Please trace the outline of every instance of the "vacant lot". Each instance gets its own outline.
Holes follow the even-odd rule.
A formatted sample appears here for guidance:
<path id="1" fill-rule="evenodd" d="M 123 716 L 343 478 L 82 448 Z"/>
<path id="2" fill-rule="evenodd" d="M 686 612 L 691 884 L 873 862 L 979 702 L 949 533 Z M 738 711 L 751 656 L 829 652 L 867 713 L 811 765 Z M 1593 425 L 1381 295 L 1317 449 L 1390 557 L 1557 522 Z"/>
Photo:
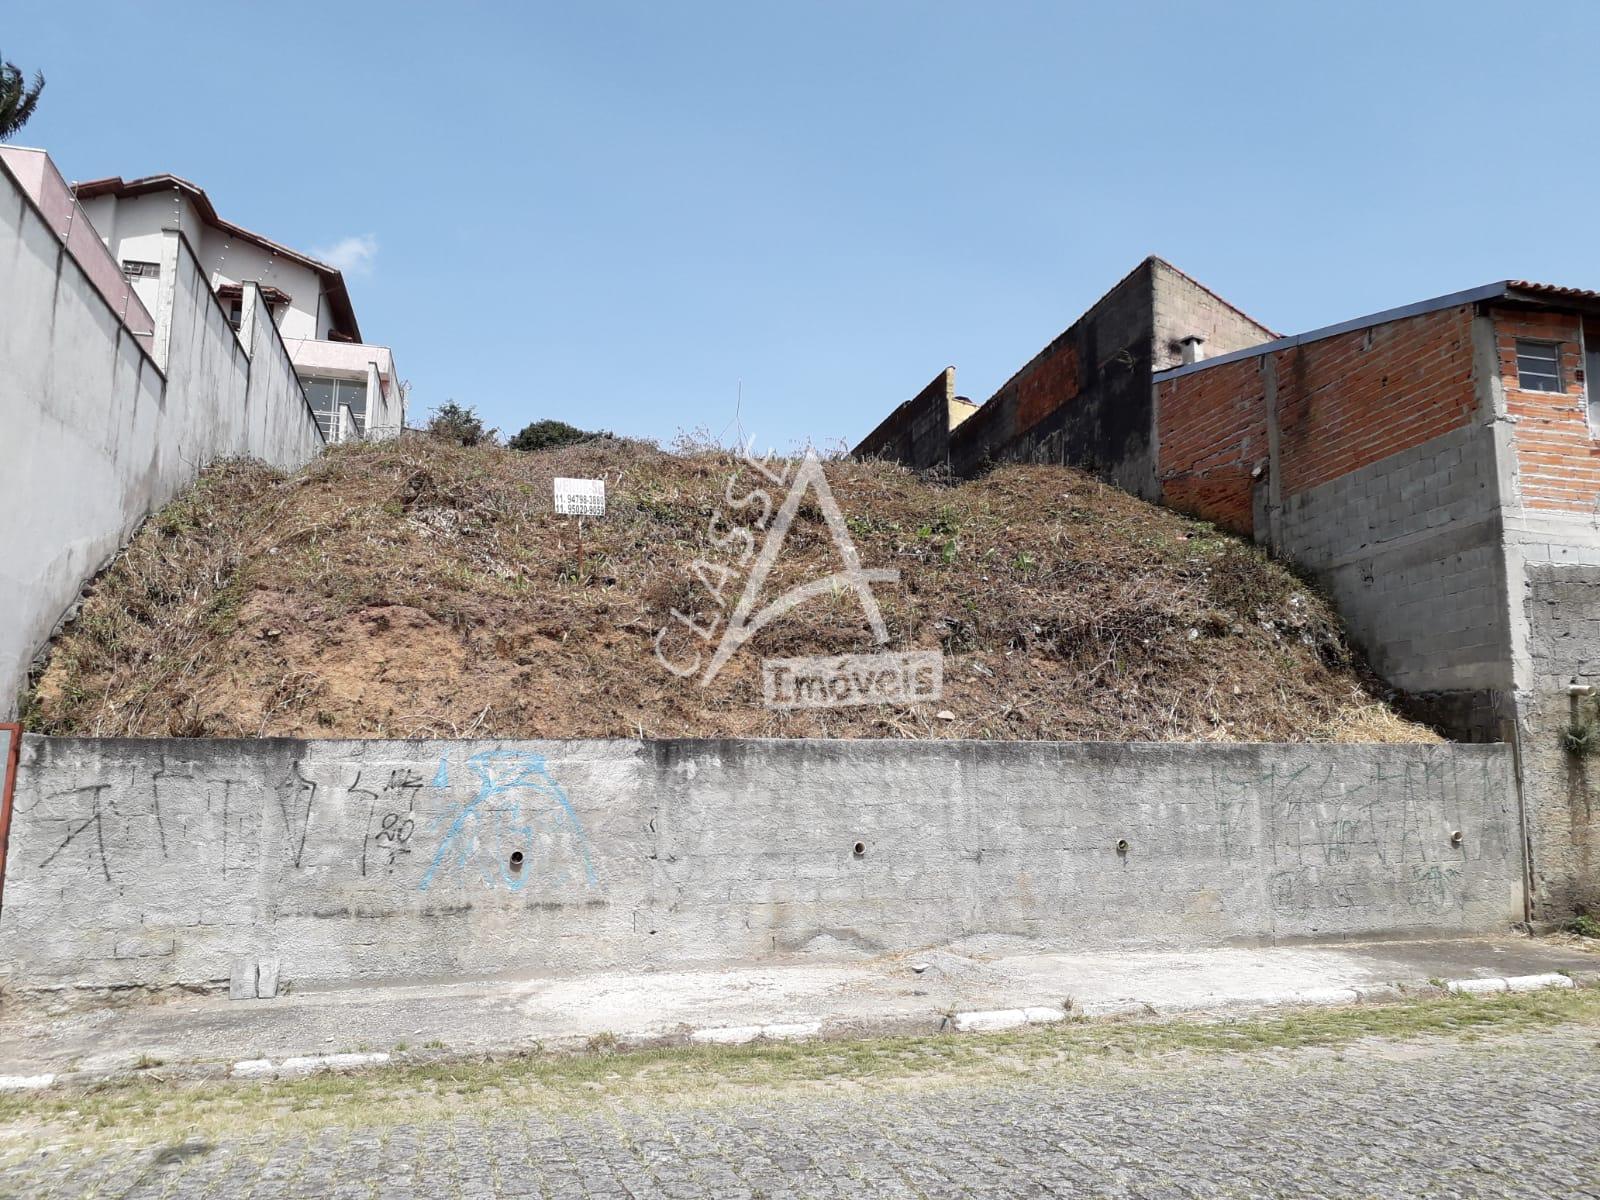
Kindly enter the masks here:
<path id="1" fill-rule="evenodd" d="M 728 453 L 675 454 L 615 438 L 531 454 L 407 437 L 394 443 L 341 446 L 288 479 L 254 465 L 223 465 L 146 523 L 60 639 L 26 712 L 31 729 L 55 733 L 205 736 L 784 736 L 1194 740 L 1429 740 L 1433 735 L 1398 718 L 1347 645 L 1328 603 L 1250 545 L 1117 491 L 1076 470 L 1014 466 L 954 487 L 881 463 L 828 462 L 825 473 L 864 567 L 898 570 L 898 581 L 873 585 L 893 649 L 939 649 L 945 656 L 945 698 L 931 705 L 780 712 L 761 705 L 760 659 L 874 650 L 875 642 L 860 600 L 846 588 L 813 596 L 767 626 L 710 681 L 671 674 L 660 662 L 709 661 L 765 538 L 757 520 L 786 493 Z M 755 607 L 797 584 L 827 576 L 843 564 L 817 495 L 807 492 Z M 551 482 L 556 475 L 606 478 L 609 513 L 584 524 L 581 563 L 576 520 L 552 513 Z"/>

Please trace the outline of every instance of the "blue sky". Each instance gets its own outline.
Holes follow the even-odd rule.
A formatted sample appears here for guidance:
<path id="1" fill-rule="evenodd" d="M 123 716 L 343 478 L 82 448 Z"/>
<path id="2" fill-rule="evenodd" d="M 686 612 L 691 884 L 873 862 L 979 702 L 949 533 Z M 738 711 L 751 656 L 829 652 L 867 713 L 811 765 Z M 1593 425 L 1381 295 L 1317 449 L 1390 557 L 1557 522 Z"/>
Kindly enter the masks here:
<path id="1" fill-rule="evenodd" d="M 856 439 L 950 362 L 961 392 L 981 401 L 1148 252 L 1162 255 L 1272 327 L 1291 332 L 1511 275 L 1600 288 L 1600 252 L 1588 221 L 1600 184 L 1594 115 L 1600 4 L 1418 4 L 714 3 L 118 3 L 5 0 L 0 51 L 49 78 L 40 111 L 16 142 L 48 148 L 68 178 L 174 172 L 200 183 L 227 217 L 301 249 L 342 248 L 365 337 L 393 346 L 416 418 L 447 398 L 470 404 L 507 432 L 541 416 L 667 440 L 680 429 L 727 430 L 742 383 L 742 426 L 765 446 Z"/>

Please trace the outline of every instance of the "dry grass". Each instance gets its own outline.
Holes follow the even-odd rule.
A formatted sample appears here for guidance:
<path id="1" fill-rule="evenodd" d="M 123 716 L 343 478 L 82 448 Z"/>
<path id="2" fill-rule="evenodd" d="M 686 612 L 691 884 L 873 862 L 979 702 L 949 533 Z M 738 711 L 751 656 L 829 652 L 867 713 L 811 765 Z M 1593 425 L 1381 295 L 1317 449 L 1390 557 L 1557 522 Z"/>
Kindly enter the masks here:
<path id="1" fill-rule="evenodd" d="M 555 1055 L 537 1052 L 508 1059 L 394 1063 L 369 1070 L 260 1081 L 167 1081 L 156 1070 L 121 1081 L 34 1093 L 0 1094 L 1 1161 L 26 1154 L 37 1144 L 91 1146 L 122 1138 L 155 1145 L 193 1138 L 221 1139 L 337 1128 L 370 1129 L 534 1111 L 555 1116 L 620 1110 L 653 1111 L 666 1104 L 712 1106 L 781 1101 L 836 1088 L 885 1092 L 1049 1079 L 1063 1085 L 1116 1073 L 1127 1078 L 1221 1064 L 1253 1071 L 1296 1067 L 1295 1052 L 1381 1056 L 1397 1045 L 1439 1051 L 1454 1043 L 1533 1036 L 1565 1026 L 1588 1030 L 1600 1023 L 1600 991 L 1554 989 L 1514 995 L 1412 999 L 1394 1003 L 1283 1011 L 1228 1019 L 1108 1020 L 1063 1023 L 992 1034 L 909 1036 Z"/>
<path id="2" fill-rule="evenodd" d="M 290 478 L 248 463 L 219 466 L 145 525 L 61 637 L 27 707 L 28 726 L 42 732 L 108 735 L 425 737 L 778 736 L 1057 739 L 1425 741 L 1434 735 L 1397 717 L 1347 645 L 1328 603 L 1252 546 L 1060 467 L 1007 467 L 977 481 L 949 487 L 884 463 L 829 462 L 826 473 L 866 566 L 900 568 L 899 584 L 875 586 L 894 648 L 941 648 L 946 655 L 945 698 L 937 705 L 779 712 L 761 705 L 761 658 L 872 650 L 863 610 L 850 595 L 816 597 L 758 634 L 707 688 L 663 670 L 653 651 L 658 629 L 670 628 L 662 649 L 681 662 L 701 646 L 670 613 L 721 614 L 692 565 L 698 558 L 735 567 L 724 591 L 731 608 L 745 581 L 735 555 L 715 552 L 707 526 L 716 511 L 752 518 L 727 504 L 761 482 L 748 466 L 729 488 L 736 461 L 722 452 L 675 454 L 618 439 L 532 454 L 448 445 L 411 435 L 394 443 L 341 446 Z M 804 503 L 763 597 L 835 570 L 837 556 L 817 505 Z M 579 572 L 573 521 L 550 513 L 552 476 L 606 476 L 611 507 L 605 520 L 585 522 L 585 568 Z"/>

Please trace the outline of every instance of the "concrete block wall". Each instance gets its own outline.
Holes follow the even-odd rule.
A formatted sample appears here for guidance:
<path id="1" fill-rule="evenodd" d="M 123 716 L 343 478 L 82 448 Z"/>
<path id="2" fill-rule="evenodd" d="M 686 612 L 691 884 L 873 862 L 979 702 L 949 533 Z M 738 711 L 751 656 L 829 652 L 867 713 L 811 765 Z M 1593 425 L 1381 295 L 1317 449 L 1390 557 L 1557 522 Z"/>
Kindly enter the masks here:
<path id="1" fill-rule="evenodd" d="M 830 956 L 896 952 L 973 937 L 1036 939 L 1068 947 L 1176 946 L 1326 937 L 1497 931 L 1522 916 L 1521 865 L 1510 751 L 1502 746 L 1366 746 L 849 741 L 479 742 L 122 741 L 25 737 L 0 926 L 0 980 L 14 988 L 223 985 L 235 961 L 277 960 L 290 983 L 650 966 L 799 954 Z"/>
<path id="2" fill-rule="evenodd" d="M 1600 665 L 1600 524 L 1600 447 L 1590 413 L 1585 348 L 1596 322 L 1571 305 L 1525 298 L 1442 305 L 1234 360 L 1171 372 L 1156 381 L 1160 454 L 1166 501 L 1254 535 L 1311 572 L 1331 594 L 1357 643 L 1384 679 L 1407 692 L 1410 708 L 1460 738 L 1518 740 L 1535 912 L 1544 918 L 1600 908 L 1600 863 L 1595 862 L 1600 772 L 1564 747 L 1564 732 L 1582 705 L 1568 689 L 1590 685 Z M 1515 359 L 1519 337 L 1558 344 L 1563 386 L 1553 393 L 1521 389 Z"/>
<path id="3" fill-rule="evenodd" d="M 1259 540 L 1309 571 L 1332 596 L 1356 643 L 1388 683 L 1416 694 L 1421 715 L 1441 720 L 1457 736 L 1496 738 L 1509 707 L 1500 699 L 1511 687 L 1510 621 L 1501 533 L 1501 503 L 1507 487 L 1499 441 L 1489 318 L 1462 303 L 1164 375 L 1155 382 L 1163 501 Z"/>
<path id="4" fill-rule="evenodd" d="M 0 163 L 0 428 L 0 475 L 10 495 L 27 499 L 0 509 L 0 594 L 7 598 L 0 624 L 0 720 L 14 712 L 31 660 L 75 602 L 84 583 L 116 553 L 144 517 L 190 483 L 202 467 L 222 457 L 254 457 L 287 469 L 302 465 L 322 448 L 322 439 L 281 342 L 264 334 L 272 321 L 263 316 L 248 348 L 234 332 L 187 243 L 174 231 L 165 236 L 153 348 L 148 352 L 69 251 L 17 179 Z"/>
<path id="5" fill-rule="evenodd" d="M 1574 721 L 1600 721 L 1600 694 L 1573 693 L 1573 687 L 1600 689 L 1600 563 L 1545 562 L 1526 563 L 1524 609 L 1528 625 L 1530 678 L 1520 706 L 1524 785 L 1534 852 L 1533 889 L 1540 908 L 1556 915 L 1575 911 L 1600 912 L 1600 762 L 1567 750 L 1563 734 Z"/>
<path id="6" fill-rule="evenodd" d="M 955 396 L 955 369 L 948 366 L 914 397 L 899 406 L 851 451 L 858 458 L 883 458 L 898 462 L 914 470 L 923 470 L 948 464 L 951 432 L 970 412 L 973 406 Z"/>
<path id="7" fill-rule="evenodd" d="M 1203 338 L 1203 354 L 1210 358 L 1266 343 L 1278 335 L 1235 307 L 1197 281 L 1161 259 L 1153 259 L 1152 283 L 1153 369 L 1160 371 L 1182 363 L 1182 339 L 1191 335 Z"/>
<path id="8" fill-rule="evenodd" d="M 1510 618 L 1510 662 L 1523 788 L 1532 852 L 1532 891 L 1537 912 L 1556 918 L 1580 911 L 1600 912 L 1600 772 L 1592 758 L 1568 751 L 1564 736 L 1571 722 L 1596 718 L 1595 699 L 1571 689 L 1600 686 L 1600 529 L 1594 516 L 1600 504 L 1600 452 L 1588 414 L 1588 396 L 1597 382 L 1586 378 L 1584 350 L 1592 321 L 1576 313 L 1495 306 L 1488 313 L 1493 327 L 1481 350 L 1499 414 L 1498 440 L 1505 507 L 1502 524 Z M 1558 393 L 1522 390 L 1515 361 L 1518 338 L 1558 343 L 1564 387 Z"/>
<path id="9" fill-rule="evenodd" d="M 0 144 L 0 160 L 21 189 L 35 202 L 39 211 L 124 326 L 149 351 L 153 344 L 155 320 L 139 296 L 139 285 L 127 278 L 121 265 L 102 242 L 97 227 L 83 219 L 87 214 L 77 202 L 73 192 L 44 151 Z"/>
<path id="10" fill-rule="evenodd" d="M 1352 636 L 1379 674 L 1395 686 L 1411 692 L 1506 691 L 1511 685 L 1508 618 L 1494 442 L 1482 425 L 1471 424 L 1288 497 L 1279 516 L 1276 544 L 1282 552 L 1313 574 L 1334 600 Z M 1492 703 L 1481 716 L 1489 722 L 1480 734 L 1493 732 Z"/>
<path id="11" fill-rule="evenodd" d="M 1210 354 L 1236 350 L 1269 340 L 1271 332 L 1168 263 L 1153 256 L 1144 260 L 974 411 L 952 410 L 952 419 L 942 422 L 935 401 L 940 379 L 886 418 L 855 448 L 855 455 L 891 457 L 916 469 L 947 461 L 957 475 L 971 475 L 991 464 L 1007 462 L 1059 463 L 1086 468 L 1147 499 L 1157 496 L 1153 415 L 1149 390 L 1151 372 L 1181 360 L 1180 338 L 1191 334 L 1203 337 Z M 953 396 L 953 368 L 944 375 L 947 393 Z M 944 444 L 937 443 L 942 423 Z"/>
<path id="12" fill-rule="evenodd" d="M 1573 693 L 1572 688 L 1600 687 L 1600 532 L 1589 518 L 1539 507 L 1517 506 L 1506 513 L 1504 543 L 1512 604 L 1511 660 L 1515 679 L 1516 726 L 1533 861 L 1532 883 L 1535 906 L 1541 915 L 1559 917 L 1581 911 L 1600 912 L 1600 772 L 1593 758 L 1568 751 L 1564 733 L 1574 721 L 1600 717 L 1593 694 Z"/>
<path id="13" fill-rule="evenodd" d="M 259 458 L 283 470 L 294 470 L 319 453 L 326 443 L 315 427 L 315 419 L 287 347 L 257 283 L 250 280 L 243 285 L 242 316 L 238 339 L 247 352 L 248 370 L 242 406 L 244 427 L 240 435 L 245 456 Z"/>
<path id="14" fill-rule="evenodd" d="M 1275 394 L 1272 398 L 1281 444 L 1274 468 L 1286 497 L 1422 444 L 1469 423 L 1480 412 L 1473 351 L 1474 310 L 1469 304 L 1396 319 L 1273 352 Z"/>
<path id="15" fill-rule="evenodd" d="M 1101 473 L 1124 488 L 1146 495 L 1150 491 L 1150 428 L 1148 388 L 1152 357 L 1153 259 L 1144 260 L 1074 323 L 1023 366 L 952 435 L 950 458 L 955 473 L 968 476 L 995 462 L 1053 462 L 1080 466 Z"/>

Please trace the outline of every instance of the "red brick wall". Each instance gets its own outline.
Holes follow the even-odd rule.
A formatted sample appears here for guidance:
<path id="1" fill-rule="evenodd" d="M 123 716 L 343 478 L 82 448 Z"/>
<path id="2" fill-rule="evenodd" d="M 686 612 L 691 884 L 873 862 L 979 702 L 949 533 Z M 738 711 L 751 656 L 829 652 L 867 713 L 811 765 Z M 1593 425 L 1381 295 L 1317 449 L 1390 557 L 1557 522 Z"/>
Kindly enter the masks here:
<path id="1" fill-rule="evenodd" d="M 1015 433 L 1025 433 L 1056 408 L 1076 398 L 1080 387 L 1077 351 L 1072 344 L 1051 347 L 1013 381 L 1016 391 L 1016 410 Z"/>
<path id="2" fill-rule="evenodd" d="M 1270 355 L 1276 372 L 1282 498 L 1286 498 L 1420 444 L 1469 422 L 1477 405 L 1472 377 L 1471 308 L 1465 306 L 1403 319 L 1278 351 Z M 1256 356 L 1161 382 L 1158 386 L 1159 473 L 1165 503 L 1239 532 L 1253 532 L 1251 468 L 1267 458 L 1264 356 Z"/>
<path id="3" fill-rule="evenodd" d="M 1467 424 L 1477 407 L 1472 375 L 1471 306 L 1462 306 L 1390 322 L 1281 351 L 1277 355 L 1281 490 L 1285 499 Z"/>
<path id="4" fill-rule="evenodd" d="M 1592 512 L 1600 495 L 1600 451 L 1588 426 L 1583 378 L 1579 318 L 1573 314 L 1525 312 L 1502 309 L 1494 312 L 1497 351 L 1508 411 L 1514 422 L 1514 443 L 1523 504 L 1528 508 Z M 1564 393 L 1522 391 L 1519 387 L 1514 345 L 1518 338 L 1560 342 Z"/>
<path id="5" fill-rule="evenodd" d="M 1158 472 L 1165 504 L 1243 534 L 1253 532 L 1251 468 L 1268 456 L 1262 368 L 1259 355 L 1158 383 Z"/>

